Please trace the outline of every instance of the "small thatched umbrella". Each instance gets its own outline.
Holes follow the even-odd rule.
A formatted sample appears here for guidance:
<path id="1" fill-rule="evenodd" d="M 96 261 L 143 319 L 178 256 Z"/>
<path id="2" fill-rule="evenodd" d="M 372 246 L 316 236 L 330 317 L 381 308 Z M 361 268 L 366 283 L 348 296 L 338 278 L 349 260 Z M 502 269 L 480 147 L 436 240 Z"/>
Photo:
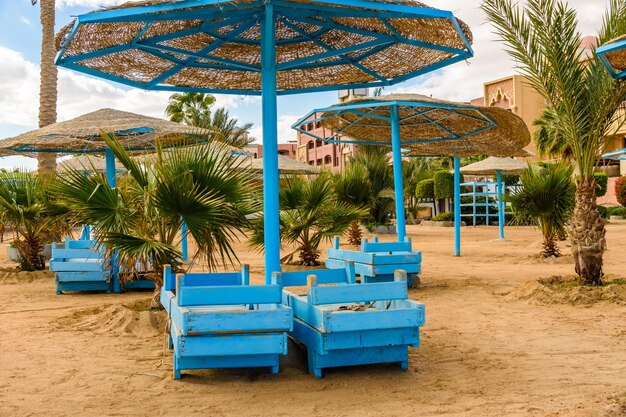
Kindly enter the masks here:
<path id="1" fill-rule="evenodd" d="M 318 168 L 296 160 L 283 155 L 278 155 L 278 168 L 280 173 L 286 175 L 315 175 L 320 173 Z M 259 159 L 251 159 L 250 164 L 251 170 L 262 173 L 263 171 L 263 158 Z"/>
<path id="2" fill-rule="evenodd" d="M 507 110 L 495 107 L 484 107 L 435 99 L 417 94 L 391 94 L 383 96 L 360 98 L 326 108 L 313 110 L 294 124 L 293 128 L 327 142 L 383 145 L 392 147 L 396 212 L 398 227 L 398 240 L 403 241 L 406 233 L 402 173 L 402 147 L 409 149 L 409 155 L 416 156 L 446 155 L 455 157 L 455 255 L 460 255 L 460 238 L 459 157 L 478 155 L 510 156 L 526 153 L 522 148 L 530 143 L 530 134 L 523 120 Z M 322 138 L 301 128 L 310 122 L 320 122 L 323 127 L 335 132 L 330 138 Z"/>
<path id="3" fill-rule="evenodd" d="M 502 182 L 502 172 L 513 174 L 519 174 L 529 167 L 527 162 L 510 158 L 490 157 L 481 161 L 465 166 L 460 169 L 461 173 L 475 174 L 480 175 L 496 175 L 497 179 L 497 191 L 499 196 L 498 201 L 498 213 L 499 233 L 500 239 L 504 239 L 504 224 L 505 220 L 504 205 L 504 185 Z"/>
<path id="4" fill-rule="evenodd" d="M 272 271 L 280 271 L 280 233 L 278 200 L 277 95 L 351 88 L 392 85 L 473 56 L 471 31 L 450 12 L 431 8 L 414 0 L 199 0 L 192 1 L 147 0 L 132 2 L 82 15 L 57 35 L 57 65 L 147 90 L 248 94 L 262 95 L 264 166 L 264 238 L 266 282 L 270 282 Z"/>
<path id="5" fill-rule="evenodd" d="M 59 171 L 63 172 L 64 171 L 77 170 L 79 171 L 105 173 L 106 171 L 106 159 L 93 155 L 81 155 L 65 160 L 59 164 Z M 116 161 L 115 164 L 115 171 L 118 173 L 127 171 L 123 165 Z"/>
<path id="6" fill-rule="evenodd" d="M 626 34 L 611 41 L 596 49 L 596 53 L 600 59 L 609 71 L 613 78 L 618 79 L 626 78 Z"/>

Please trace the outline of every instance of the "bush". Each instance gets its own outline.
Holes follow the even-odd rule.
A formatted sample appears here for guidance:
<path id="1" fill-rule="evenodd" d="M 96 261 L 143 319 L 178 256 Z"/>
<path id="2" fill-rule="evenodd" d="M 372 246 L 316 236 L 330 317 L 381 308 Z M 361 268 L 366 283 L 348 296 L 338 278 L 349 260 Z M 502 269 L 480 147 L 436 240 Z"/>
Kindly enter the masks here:
<path id="1" fill-rule="evenodd" d="M 519 175 L 511 174 L 502 174 L 502 181 L 504 182 L 505 186 L 515 185 L 519 183 L 520 179 Z M 497 177 L 495 174 L 493 177 L 493 181 L 497 183 Z"/>
<path id="2" fill-rule="evenodd" d="M 453 219 L 453 213 L 451 212 L 447 212 L 445 213 L 441 213 L 436 216 L 435 216 L 430 220 L 437 221 L 452 221 Z"/>
<path id="3" fill-rule="evenodd" d="M 608 219 L 612 216 L 621 216 L 626 218 L 626 207 L 612 206 L 598 206 L 598 211 L 600 214 L 604 219 Z"/>
<path id="4" fill-rule="evenodd" d="M 595 192 L 595 196 L 597 197 L 601 197 L 605 195 L 607 191 L 608 185 L 608 176 L 606 173 L 602 172 L 595 172 L 594 175 L 597 187 Z"/>
<path id="5" fill-rule="evenodd" d="M 623 177 L 618 178 L 615 184 L 615 193 L 618 203 L 625 207 L 626 207 L 626 176 L 621 176 Z"/>
<path id="6" fill-rule="evenodd" d="M 452 198 L 454 195 L 454 174 L 445 170 L 440 170 L 442 171 L 437 171 L 434 175 L 434 198 L 439 199 Z"/>
<path id="7" fill-rule="evenodd" d="M 421 199 L 433 199 L 435 195 L 434 192 L 434 179 L 427 179 L 419 182 L 416 187 L 415 194 L 416 198 Z"/>

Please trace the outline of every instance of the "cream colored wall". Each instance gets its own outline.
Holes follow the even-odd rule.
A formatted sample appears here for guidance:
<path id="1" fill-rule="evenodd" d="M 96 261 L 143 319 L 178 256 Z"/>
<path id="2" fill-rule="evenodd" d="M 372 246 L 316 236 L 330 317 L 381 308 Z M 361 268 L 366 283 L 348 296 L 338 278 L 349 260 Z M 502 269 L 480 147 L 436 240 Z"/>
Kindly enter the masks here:
<path id="1" fill-rule="evenodd" d="M 514 75 L 515 99 L 517 109 L 517 113 L 524 121 L 529 129 L 532 138 L 535 132 L 540 129 L 533 124 L 541 115 L 542 111 L 545 106 L 545 101 L 541 95 L 529 85 L 524 76 Z M 531 138 L 531 143 L 525 148 L 535 154 L 536 156 L 528 158 L 533 161 L 537 161 L 541 159 L 538 154 L 534 141 Z"/>

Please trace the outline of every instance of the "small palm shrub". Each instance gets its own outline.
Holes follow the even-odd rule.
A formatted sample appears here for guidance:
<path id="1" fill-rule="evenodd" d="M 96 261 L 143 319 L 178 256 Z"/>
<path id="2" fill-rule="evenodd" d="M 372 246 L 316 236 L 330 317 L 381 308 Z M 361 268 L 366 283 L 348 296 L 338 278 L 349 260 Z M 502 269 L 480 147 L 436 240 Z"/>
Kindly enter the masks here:
<path id="1" fill-rule="evenodd" d="M 441 221 L 439 222 L 448 221 L 452 221 L 453 219 L 453 213 L 451 212 L 444 212 L 446 213 L 441 213 L 435 216 L 430 220 L 435 221 Z"/>
<path id="2" fill-rule="evenodd" d="M 288 263 L 312 266 L 321 264 L 318 260 L 320 256 L 319 245 L 323 241 L 344 233 L 352 223 L 361 219 L 368 214 L 367 208 L 356 207 L 349 203 L 340 199 L 334 189 L 331 178 L 325 173 L 312 180 L 299 177 L 288 178 L 282 183 L 279 196 L 280 218 L 280 231 L 281 241 L 295 246 L 295 250 L 289 253 L 281 259 L 281 263 Z M 253 247 L 262 248 L 264 243 L 263 217 L 253 222 L 250 243 Z M 293 260 L 297 254 L 298 260 Z"/>
<path id="3" fill-rule="evenodd" d="M 593 174 L 595 179 L 596 185 L 596 189 L 595 196 L 598 197 L 602 197 L 607 194 L 608 184 L 608 175 L 605 173 L 601 172 L 597 172 Z"/>
<path id="4" fill-rule="evenodd" d="M 334 190 L 339 200 L 348 203 L 353 206 L 370 210 L 375 203 L 375 199 L 371 192 L 371 182 L 367 170 L 364 166 L 351 163 L 343 173 L 334 175 L 332 179 Z M 361 221 L 365 219 L 365 215 L 363 218 L 353 221 L 347 230 L 346 234 L 350 245 L 360 245 L 362 240 Z"/>
<path id="5" fill-rule="evenodd" d="M 542 168 L 530 165 L 520 176 L 522 187 L 514 191 L 505 199 L 510 202 L 513 211 L 514 221 L 527 218 L 541 229 L 543 236 L 543 250 L 540 254 L 545 257 L 561 256 L 556 243 L 560 235 L 565 233 L 565 226 L 574 206 L 574 197 L 576 188 L 572 180 L 573 169 L 569 164 L 562 163 L 558 164 L 549 164 Z"/>

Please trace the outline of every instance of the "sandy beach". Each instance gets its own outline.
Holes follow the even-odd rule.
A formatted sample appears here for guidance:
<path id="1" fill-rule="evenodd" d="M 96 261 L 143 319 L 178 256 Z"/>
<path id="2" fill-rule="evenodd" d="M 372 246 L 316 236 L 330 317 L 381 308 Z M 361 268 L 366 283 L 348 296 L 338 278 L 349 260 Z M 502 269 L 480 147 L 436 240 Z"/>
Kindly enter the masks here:
<path id="1" fill-rule="evenodd" d="M 3 243 L 0 271 L 0 333 L 0 416 L 183 416 L 200 415 L 223 416 L 520 416 L 613 417 L 626 415 L 626 303 L 621 302 L 620 288 L 611 296 L 592 304 L 583 296 L 563 302 L 546 297 L 538 299 L 532 287 L 537 279 L 556 275 L 573 276 L 573 260 L 565 243 L 561 244 L 564 257 L 557 260 L 542 260 L 534 256 L 540 249 L 540 232 L 532 227 L 507 228 L 507 241 L 497 241 L 496 227 L 463 228 L 462 258 L 452 257 L 452 228 L 408 226 L 415 247 L 423 251 L 422 287 L 410 291 L 411 298 L 425 303 L 427 319 L 420 349 L 411 349 L 407 373 L 392 365 L 330 369 L 320 381 L 306 373 L 306 356 L 292 343 L 289 356 L 283 359 L 280 375 L 272 376 L 262 370 L 222 370 L 185 372 L 182 381 L 172 379 L 172 353 L 166 350 L 164 314 L 147 310 L 150 293 L 54 295 L 53 273 L 15 273 L 16 264 L 7 261 Z M 605 272 L 609 278 L 626 278 L 626 222 L 607 225 L 608 251 L 605 256 Z M 263 257 L 241 241 L 237 247 L 242 262 L 250 264 L 254 283 L 262 282 Z"/>

